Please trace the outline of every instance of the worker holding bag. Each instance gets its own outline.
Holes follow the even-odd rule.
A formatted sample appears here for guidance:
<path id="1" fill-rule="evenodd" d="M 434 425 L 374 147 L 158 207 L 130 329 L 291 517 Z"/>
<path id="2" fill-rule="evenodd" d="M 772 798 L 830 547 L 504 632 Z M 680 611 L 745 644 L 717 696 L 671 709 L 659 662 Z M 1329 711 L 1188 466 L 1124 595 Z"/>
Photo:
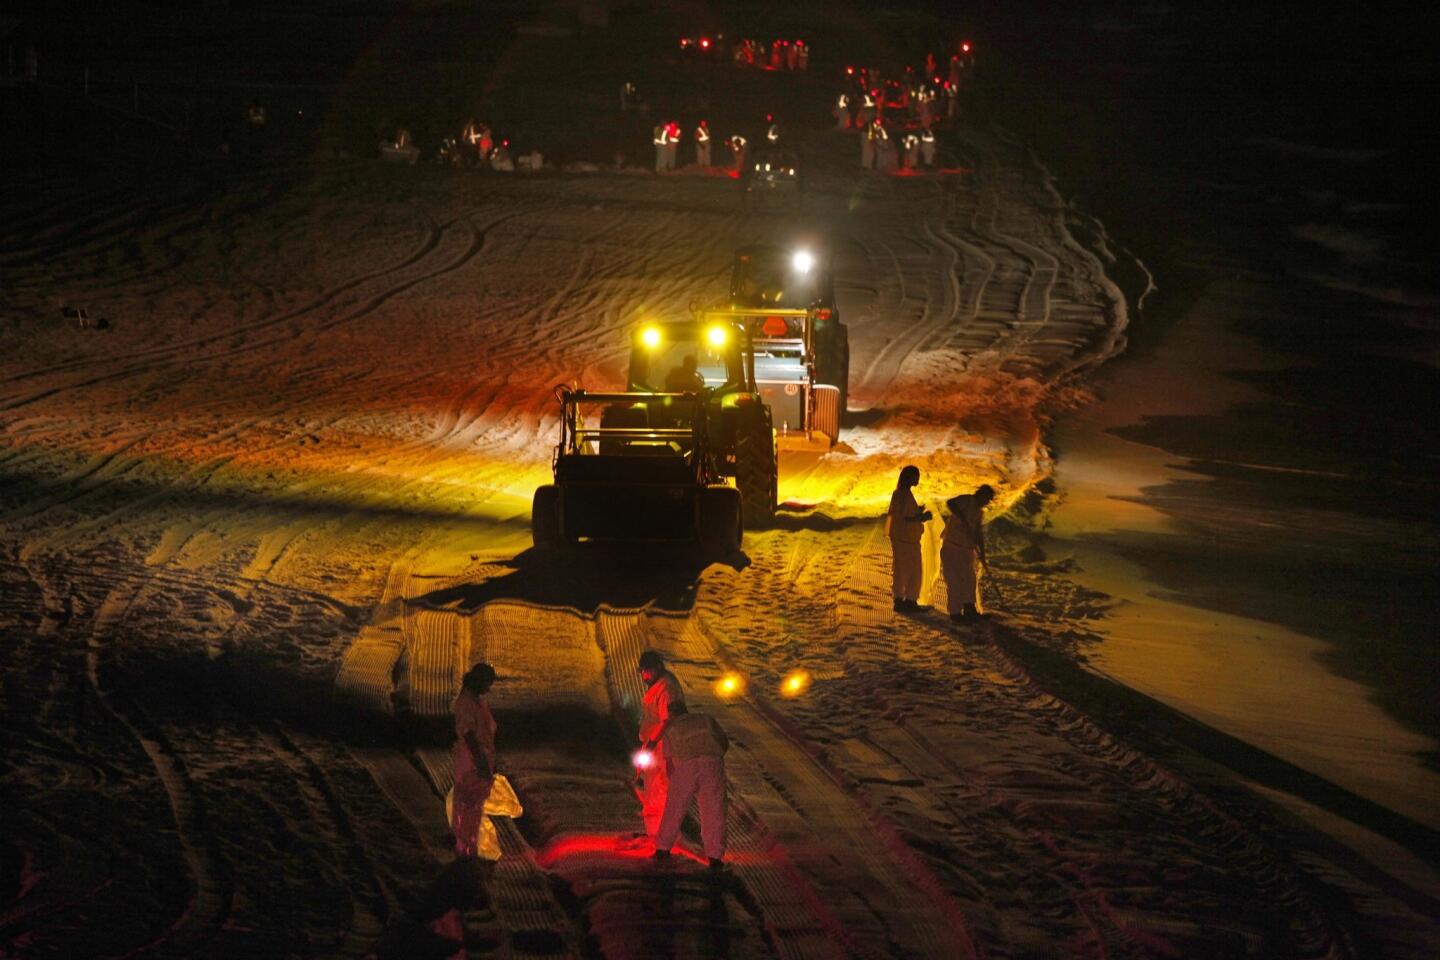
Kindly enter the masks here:
<path id="1" fill-rule="evenodd" d="M 494 816 L 517 817 L 523 812 L 513 789 L 505 777 L 494 772 L 496 724 L 484 698 L 497 677 L 493 667 L 483 662 L 475 665 L 466 673 L 453 707 L 456 736 L 453 754 L 454 783 L 447 797 L 447 814 L 454 832 L 456 857 L 498 860 L 501 855 L 497 832 L 490 818 Z"/>

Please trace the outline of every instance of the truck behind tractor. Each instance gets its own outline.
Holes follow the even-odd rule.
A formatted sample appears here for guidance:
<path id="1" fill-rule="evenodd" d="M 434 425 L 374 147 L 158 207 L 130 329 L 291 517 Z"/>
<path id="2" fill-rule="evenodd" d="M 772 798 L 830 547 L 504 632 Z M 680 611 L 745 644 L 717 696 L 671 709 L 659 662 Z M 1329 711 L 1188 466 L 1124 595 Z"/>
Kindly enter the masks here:
<path id="1" fill-rule="evenodd" d="M 532 506 L 532 533 L 537 546 L 572 544 L 582 539 L 657 540 L 697 540 L 718 553 L 739 548 L 742 526 L 763 526 L 773 517 L 776 499 L 777 455 L 771 416 L 757 389 L 754 355 L 746 325 L 731 320 L 699 320 L 645 325 L 633 334 L 628 390 L 602 393 L 560 388 L 561 434 L 553 460 L 554 482 L 537 488 Z"/>
<path id="2" fill-rule="evenodd" d="M 848 331 L 840 316 L 834 293 L 834 281 L 831 255 L 821 246 L 788 247 L 776 244 L 757 244 L 738 248 L 732 266 L 729 301 L 733 309 L 752 310 L 771 308 L 812 311 L 812 321 L 808 341 L 817 383 L 835 385 L 840 391 L 839 411 L 843 416 L 848 403 L 849 352 Z"/>
<path id="3" fill-rule="evenodd" d="M 779 450 L 828 450 L 838 439 L 841 410 L 839 385 L 818 381 L 815 342 L 816 311 L 812 309 L 784 309 L 780 308 L 742 309 L 722 307 L 695 311 L 697 321 L 703 324 L 725 323 L 743 326 L 748 331 L 754 359 L 756 389 L 769 409 L 778 433 Z"/>

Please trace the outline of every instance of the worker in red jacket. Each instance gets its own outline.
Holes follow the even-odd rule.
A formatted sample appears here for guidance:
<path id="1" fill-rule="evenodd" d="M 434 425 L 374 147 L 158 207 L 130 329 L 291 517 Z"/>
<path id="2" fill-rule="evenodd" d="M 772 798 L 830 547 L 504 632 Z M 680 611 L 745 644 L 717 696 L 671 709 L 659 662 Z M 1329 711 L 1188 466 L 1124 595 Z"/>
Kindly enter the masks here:
<path id="1" fill-rule="evenodd" d="M 659 652 L 648 650 L 640 655 L 638 662 L 640 677 L 646 688 L 641 704 L 641 716 L 638 732 L 644 760 L 637 764 L 643 818 L 647 837 L 655 838 L 664 812 L 669 785 L 669 774 L 665 747 L 660 738 L 675 706 L 685 704 L 684 693 L 677 678 L 666 667 Z"/>

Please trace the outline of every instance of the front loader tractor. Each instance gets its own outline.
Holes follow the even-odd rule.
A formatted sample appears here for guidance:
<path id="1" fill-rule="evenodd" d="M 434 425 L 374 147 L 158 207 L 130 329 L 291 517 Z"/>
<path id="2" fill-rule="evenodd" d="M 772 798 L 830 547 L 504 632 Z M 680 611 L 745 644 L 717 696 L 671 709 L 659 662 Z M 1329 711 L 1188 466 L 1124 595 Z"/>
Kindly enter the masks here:
<path id="1" fill-rule="evenodd" d="M 559 388 L 561 434 L 553 459 L 554 482 L 536 489 L 531 528 L 537 545 L 566 545 L 585 539 L 646 540 L 697 540 L 713 551 L 738 550 L 742 526 L 764 526 L 773 517 L 776 499 L 777 453 L 770 413 L 756 387 L 754 357 L 747 328 L 742 323 L 693 321 L 646 324 L 633 334 L 628 389 L 624 392 L 594 392 Z"/>

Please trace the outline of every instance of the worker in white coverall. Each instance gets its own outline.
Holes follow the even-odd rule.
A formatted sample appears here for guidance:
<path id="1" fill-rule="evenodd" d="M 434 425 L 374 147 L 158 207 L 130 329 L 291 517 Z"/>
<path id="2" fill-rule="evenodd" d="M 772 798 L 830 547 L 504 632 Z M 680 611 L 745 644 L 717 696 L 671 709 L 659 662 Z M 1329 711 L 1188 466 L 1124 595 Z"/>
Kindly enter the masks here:
<path id="1" fill-rule="evenodd" d="M 922 580 L 923 562 L 921 544 L 925 524 L 933 515 L 919 506 L 911 490 L 920 481 L 920 471 L 915 465 L 906 465 L 900 472 L 896 488 L 892 494 L 886 520 L 886 531 L 892 545 L 892 591 L 895 612 L 915 612 L 921 609 L 918 601 Z"/>
<path id="2" fill-rule="evenodd" d="M 983 484 L 972 494 L 954 496 L 945 503 L 950 514 L 945 523 L 940 554 L 941 565 L 947 593 L 947 609 L 952 621 L 963 622 L 979 618 L 982 614 L 979 588 L 981 571 L 986 562 L 985 545 L 983 533 L 983 510 L 995 497 L 994 488 Z"/>
<path id="3" fill-rule="evenodd" d="M 647 688 L 641 703 L 642 711 L 638 733 L 642 749 L 649 754 L 649 765 L 639 769 L 642 812 L 646 833 L 652 840 L 656 837 L 664 811 L 669 785 L 666 750 L 660 738 L 675 706 L 685 704 L 685 698 L 677 678 L 666 669 L 661 655 L 654 651 L 646 651 L 639 656 L 638 665 L 641 679 Z"/>
<path id="4" fill-rule="evenodd" d="M 462 858 L 477 858 L 477 836 L 486 801 L 494 781 L 496 723 L 484 699 L 496 677 L 494 669 L 487 663 L 478 663 L 465 674 L 460 692 L 452 707 L 456 737 L 452 753 L 454 778 L 452 823 L 456 856 Z"/>
<path id="5" fill-rule="evenodd" d="M 684 704 L 675 704 L 661 738 L 670 766 L 669 792 L 655 842 L 655 860 L 665 862 L 678 838 L 682 822 L 693 798 L 697 802 L 703 849 L 711 870 L 722 869 L 726 844 L 726 782 L 724 755 L 729 746 L 728 737 L 712 717 L 689 713 Z"/>

